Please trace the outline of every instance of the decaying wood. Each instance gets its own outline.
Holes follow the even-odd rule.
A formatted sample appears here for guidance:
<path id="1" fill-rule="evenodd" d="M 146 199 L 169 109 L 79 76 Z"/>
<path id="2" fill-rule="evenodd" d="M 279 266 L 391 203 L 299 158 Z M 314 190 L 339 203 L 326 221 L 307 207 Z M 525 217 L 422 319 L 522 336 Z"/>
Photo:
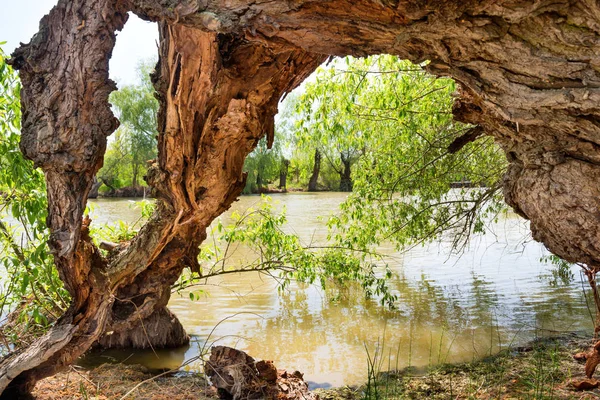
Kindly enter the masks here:
<path id="1" fill-rule="evenodd" d="M 490 1 L 460 0 L 308 0 L 259 2 L 251 0 L 62 0 L 42 22 L 39 33 L 13 55 L 12 64 L 20 70 L 23 86 L 23 152 L 44 170 L 48 181 L 50 241 L 60 275 L 73 298 L 73 304 L 48 335 L 23 353 L 9 356 L 0 364 L 0 389 L 27 391 L 35 381 L 70 363 L 105 332 L 141 331 L 135 327 L 166 306 L 169 288 L 185 266 L 197 267 L 196 255 L 208 224 L 234 201 L 244 184 L 243 160 L 265 133 L 272 141 L 273 119 L 280 96 L 297 85 L 329 55 L 362 55 L 388 53 L 417 62 L 428 60 L 427 71 L 456 79 L 460 87 L 454 110 L 455 119 L 479 126 L 504 148 L 510 164 L 503 183 L 506 201 L 531 223 L 532 235 L 565 260 L 598 265 L 600 254 L 600 6 L 589 0 Z M 131 242 L 117 246 L 105 260 L 87 237 L 82 215 L 95 172 L 101 165 L 107 137 L 117 126 L 106 99 L 113 86 L 106 73 L 116 31 L 125 24 L 127 10 L 160 23 L 160 61 L 154 78 L 160 102 L 158 162 L 149 171 L 148 180 L 159 198 L 157 213 Z"/>
<path id="2" fill-rule="evenodd" d="M 308 385 L 303 379 L 303 374 L 297 371 L 290 373 L 284 370 L 278 370 L 272 362 L 263 360 L 257 362 L 250 356 L 244 352 L 233 348 L 222 346 L 211 347 L 211 355 L 205 366 L 205 372 L 222 398 L 233 398 L 233 400 L 248 399 L 309 400 L 320 398 L 308 390 Z"/>
<path id="3" fill-rule="evenodd" d="M 600 382 L 598 380 L 594 379 L 585 379 L 581 380 L 572 380 L 570 383 L 573 388 L 580 391 L 596 389 L 600 386 Z"/>

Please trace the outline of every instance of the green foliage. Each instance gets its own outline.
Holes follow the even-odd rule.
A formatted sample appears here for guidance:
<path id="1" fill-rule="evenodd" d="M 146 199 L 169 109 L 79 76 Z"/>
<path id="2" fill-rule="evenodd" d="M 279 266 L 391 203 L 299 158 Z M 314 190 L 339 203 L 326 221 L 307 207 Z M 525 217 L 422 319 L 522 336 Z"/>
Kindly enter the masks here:
<path id="1" fill-rule="evenodd" d="M 290 161 L 289 168 L 289 174 L 287 184 L 288 187 L 294 187 L 300 189 L 307 187 L 310 174 L 312 170 L 314 150 L 302 145 L 300 141 L 299 128 L 299 121 L 300 115 L 297 110 L 300 99 L 300 95 L 293 92 L 284 97 L 286 98 L 279 103 L 279 111 L 275 118 L 275 136 L 276 144 L 280 150 L 281 156 Z"/>
<path id="2" fill-rule="evenodd" d="M 130 203 L 130 208 L 135 209 L 139 209 L 140 213 L 140 217 L 136 221 L 131 224 L 121 220 L 105 224 L 99 227 L 92 227 L 91 231 L 91 235 L 94 240 L 96 245 L 99 246 L 101 241 L 105 241 L 117 243 L 133 239 L 138 232 L 141 225 L 150 218 L 154 211 L 155 207 L 154 201 L 146 200 L 142 200 Z"/>
<path id="3" fill-rule="evenodd" d="M 145 174 L 147 161 L 156 157 L 157 138 L 156 117 L 159 105 L 154 96 L 154 89 L 149 76 L 152 69 L 153 62 L 147 62 L 138 64 L 140 83 L 126 86 L 111 94 L 110 100 L 122 125 L 114 134 L 114 139 L 109 143 L 105 157 L 104 167 L 98 173 L 99 179 L 107 186 L 114 189 L 129 185 L 136 187 L 140 185 L 140 178 Z"/>
<path id="4" fill-rule="evenodd" d="M 330 221 L 332 236 L 342 247 L 367 249 L 386 241 L 393 241 L 399 249 L 423 242 L 442 238 L 444 232 L 452 232 L 451 239 L 455 248 L 460 248 L 472 232 L 483 232 L 486 223 L 505 207 L 498 190 L 505 163 L 503 155 L 490 138 L 485 137 L 467 145 L 454 155 L 448 152 L 448 146 L 471 127 L 452 121 L 451 110 L 455 85 L 452 80 L 436 78 L 425 73 L 420 67 L 391 56 L 379 56 L 361 59 L 347 58 L 318 73 L 316 81 L 308 86 L 298 109 L 305 115 L 302 123 L 305 142 L 322 144 L 325 154 L 333 154 L 324 144 L 342 154 L 357 154 L 352 173 L 353 192 L 341 208 L 341 213 Z M 466 182 L 475 188 L 452 189 L 459 182 Z"/>
<path id="5" fill-rule="evenodd" d="M 6 61 L 4 53 L 0 50 L 0 249 L 0 263 L 3 269 L 1 274 L 9 279 L 3 279 L 2 293 L 0 295 L 0 312 L 6 316 L 9 311 L 17 310 L 11 316 L 26 332 L 44 328 L 68 306 L 68 295 L 58 277 L 47 243 L 49 233 L 45 223 L 47 212 L 47 203 L 44 177 L 41 171 L 33 168 L 33 163 L 25 159 L 19 149 L 21 111 L 20 110 L 20 84 L 16 75 Z M 12 332 L 17 343 L 22 332 Z"/>
<path id="6" fill-rule="evenodd" d="M 540 262 L 549 264 L 551 268 L 550 269 L 549 283 L 552 286 L 568 285 L 573 282 L 574 278 L 574 274 L 572 270 L 573 264 L 569 263 L 556 255 L 550 254 L 551 255 L 544 256 L 540 258 Z"/>
<path id="7" fill-rule="evenodd" d="M 279 140 L 272 149 L 268 149 L 266 138 L 262 138 L 255 149 L 246 159 L 244 165 L 244 171 L 248 174 L 245 187 L 243 191 L 244 194 L 257 193 L 266 188 L 268 184 L 272 182 L 279 177 L 281 152 L 279 146 Z"/>
<path id="8" fill-rule="evenodd" d="M 292 93 L 288 95 L 286 99 L 280 103 L 280 110 L 276 116 L 275 135 L 273 147 L 268 150 L 266 138 L 260 140 L 255 150 L 245 159 L 244 170 L 248 175 L 243 194 L 258 193 L 265 189 L 279 178 L 282 159 L 288 159 L 292 158 L 289 169 L 288 186 L 291 182 L 290 179 L 294 179 L 296 173 L 298 174 L 303 173 L 303 177 L 307 182 L 306 171 L 311 167 L 305 163 L 299 165 L 295 155 L 298 150 L 298 144 L 296 136 L 296 107 L 298 100 L 298 96 Z"/>
<path id="9" fill-rule="evenodd" d="M 233 223 L 226 227 L 219 220 L 213 231 L 213 241 L 202 245 L 200 259 L 201 266 L 199 275 L 185 277 L 180 280 L 176 289 L 181 290 L 192 285 L 198 285 L 211 277 L 224 274 L 254 271 L 269 275 L 278 281 L 280 290 L 285 290 L 294 281 L 311 284 L 318 284 L 324 289 L 357 282 L 361 285 L 366 296 L 377 298 L 381 303 L 392 307 L 396 297 L 387 287 L 386 281 L 392 274 L 377 255 L 342 248 L 325 246 L 315 247 L 303 244 L 297 235 L 286 233 L 283 228 L 286 222 L 285 209 L 281 212 L 274 212 L 271 198 L 263 196 L 263 200 L 256 209 L 248 209 L 244 214 L 236 213 L 232 215 Z M 257 256 L 252 260 L 247 258 L 233 265 L 229 261 L 234 250 L 240 244 Z"/>
<path id="10" fill-rule="evenodd" d="M 374 355 L 368 354 L 368 381 L 358 392 L 363 400 L 432 399 L 498 399 L 502 398 L 521 399 L 568 399 L 575 398 L 570 383 L 573 371 L 581 368 L 573 358 L 573 353 L 580 351 L 582 346 L 588 346 L 583 340 L 574 339 L 572 335 L 551 339 L 539 339 L 523 347 L 507 349 L 486 358 L 468 363 L 431 366 L 425 371 L 418 371 L 417 375 L 412 368 L 397 369 L 397 365 L 390 365 L 391 356 L 376 349 Z"/>
<path id="11" fill-rule="evenodd" d="M 340 213 L 329 220 L 330 245 L 319 249 L 303 245 L 297 237 L 284 233 L 285 213 L 275 214 L 268 203 L 242 215 L 234 215 L 234 224 L 229 227 L 217 226 L 217 243 L 202 249 L 203 265 L 200 276 L 204 279 L 218 274 L 251 271 L 270 273 L 275 270 L 282 290 L 293 280 L 318 284 L 330 288 L 358 282 L 368 297 L 375 297 L 391 307 L 396 297 L 385 284 L 392 274 L 374 250 L 382 242 L 391 241 L 400 249 L 437 239 L 449 239 L 456 249 L 467 241 L 471 233 L 484 231 L 487 222 L 494 218 L 505 206 L 497 191 L 505 163 L 503 156 L 491 140 L 485 137 L 467 145 L 456 154 L 450 154 L 447 149 L 452 142 L 472 127 L 453 122 L 451 111 L 455 86 L 451 79 L 438 79 L 427 74 L 419 67 L 389 55 L 362 59 L 347 58 L 319 71 L 314 82 L 307 84 L 305 93 L 284 103 L 278 126 L 279 151 L 293 154 L 291 168 L 292 180 L 296 169 L 308 170 L 302 174 L 305 180 L 311 171 L 315 149 L 321 151 L 325 163 L 339 183 L 345 168 L 353 167 L 352 178 L 355 190 L 342 205 Z M 278 158 L 267 151 L 265 141 L 261 143 L 246 163 L 250 183 L 255 182 L 257 176 L 274 178 L 278 172 Z M 229 249 L 241 244 L 254 251 L 257 257 L 236 266 L 228 265 Z M 474 188 L 452 188 L 458 182 L 468 182 Z M 323 172 L 320 181 L 335 186 Z M 184 285 L 193 284 L 193 278 L 188 277 Z"/>
<path id="12" fill-rule="evenodd" d="M 298 126 L 299 143 L 302 148 L 319 151 L 323 157 L 326 167 L 320 171 L 322 182 L 326 188 L 347 191 L 352 190 L 352 182 L 344 182 L 344 177 L 351 178 L 349 173 L 351 169 L 365 152 L 364 129 L 358 116 L 353 114 L 350 108 L 356 99 L 357 87 L 361 87 L 363 78 L 356 74 L 339 74 L 334 67 L 319 69 L 315 81 L 306 85 L 306 90 L 300 98 L 297 107 L 297 111 L 300 115 Z M 340 64 L 339 60 L 335 64 Z"/>

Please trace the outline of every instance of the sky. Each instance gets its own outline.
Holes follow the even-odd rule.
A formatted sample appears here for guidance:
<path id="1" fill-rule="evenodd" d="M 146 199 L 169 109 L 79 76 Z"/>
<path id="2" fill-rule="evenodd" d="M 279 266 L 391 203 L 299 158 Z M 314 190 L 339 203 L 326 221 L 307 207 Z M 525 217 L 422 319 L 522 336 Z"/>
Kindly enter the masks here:
<path id="1" fill-rule="evenodd" d="M 157 58 L 158 29 L 155 23 L 146 22 L 131 14 L 129 19 L 122 32 L 117 33 L 117 42 L 109 66 L 109 72 L 112 79 L 120 86 L 137 83 L 138 79 L 135 67 L 142 61 Z M 0 14 L 0 42 L 8 42 L 2 46 L 5 53 L 10 54 L 18 46 L 20 42 L 27 43 L 38 30 L 40 19 L 51 10 L 58 0 L 1 0 L 3 4 Z"/>

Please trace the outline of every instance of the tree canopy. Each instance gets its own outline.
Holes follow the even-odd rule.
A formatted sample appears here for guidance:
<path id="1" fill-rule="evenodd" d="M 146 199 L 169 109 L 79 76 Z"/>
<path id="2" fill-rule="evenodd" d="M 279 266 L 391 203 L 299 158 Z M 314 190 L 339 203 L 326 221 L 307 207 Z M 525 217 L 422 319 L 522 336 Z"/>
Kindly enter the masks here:
<path id="1" fill-rule="evenodd" d="M 456 86 L 452 79 L 432 77 L 419 66 L 390 55 L 363 58 L 346 58 L 319 69 L 315 81 L 308 84 L 299 104 L 300 130 L 304 143 L 313 143 L 332 164 L 339 160 L 353 166 L 351 176 L 353 192 L 342 206 L 342 212 L 330 221 L 336 240 L 348 247 L 366 248 L 390 240 L 400 248 L 438 238 L 447 231 L 457 248 L 466 241 L 472 232 L 482 232 L 486 222 L 505 206 L 499 191 L 501 177 L 506 167 L 504 156 L 491 137 L 483 137 L 453 149 L 463 138 L 468 137 L 476 128 L 453 121 L 451 112 Z"/>

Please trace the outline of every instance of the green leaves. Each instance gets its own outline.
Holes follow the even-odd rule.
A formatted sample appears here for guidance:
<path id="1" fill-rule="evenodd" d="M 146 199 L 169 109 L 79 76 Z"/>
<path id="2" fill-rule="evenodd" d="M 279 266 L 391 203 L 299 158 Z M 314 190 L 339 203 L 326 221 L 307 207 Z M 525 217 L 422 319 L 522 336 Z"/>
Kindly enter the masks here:
<path id="1" fill-rule="evenodd" d="M 308 85 L 298 108 L 299 115 L 310 115 L 301 121 L 305 143 L 313 142 L 332 154 L 332 150 L 353 149 L 357 155 L 353 162 L 352 176 L 354 191 L 342 206 L 342 213 L 330 220 L 331 236 L 344 246 L 368 250 L 383 242 L 391 241 L 400 249 L 449 235 L 456 249 L 460 249 L 471 233 L 483 232 L 487 221 L 504 207 L 498 191 L 500 178 L 505 168 L 504 156 L 489 137 L 483 137 L 453 155 L 446 151 L 451 142 L 470 128 L 452 120 L 451 114 L 455 85 L 452 80 L 432 77 L 418 66 L 391 56 L 378 56 L 361 59 L 347 58 L 319 71 L 315 81 Z M 462 183 L 474 187 L 468 190 L 452 188 Z"/>
<path id="2" fill-rule="evenodd" d="M 90 231 L 91 235 L 94 239 L 96 245 L 100 247 L 100 242 L 104 241 L 120 243 L 118 242 L 128 241 L 134 238 L 142 224 L 149 219 L 154 212 L 155 208 L 155 202 L 153 201 L 144 199 L 140 201 L 131 202 L 129 207 L 133 209 L 140 209 L 140 216 L 136 221 L 131 224 L 121 220 L 118 220 L 113 223 L 101 225 L 102 226 L 96 227 L 92 226 Z M 86 209 L 87 214 L 90 209 Z"/>
<path id="3" fill-rule="evenodd" d="M 267 149 L 267 140 L 263 137 L 259 142 L 255 149 L 246 159 L 244 165 L 244 171 L 248 174 L 245 187 L 243 193 L 247 194 L 252 193 L 257 193 L 267 187 L 268 183 L 271 183 L 274 179 L 279 177 L 281 152 L 279 146 L 280 142 L 277 139 L 273 149 Z"/>
<path id="4" fill-rule="evenodd" d="M 149 77 L 154 62 L 148 62 L 138 64 L 138 70 L 140 77 L 140 83 L 136 85 L 128 85 L 110 94 L 110 101 L 121 124 L 108 146 L 103 167 L 98 173 L 99 179 L 111 188 L 118 188 L 128 185 L 136 187 L 141 183 L 141 179 L 145 173 L 147 161 L 155 158 L 157 150 L 157 126 L 156 117 L 159 105 L 154 95 L 154 88 Z"/>
<path id="5" fill-rule="evenodd" d="M 292 281 L 319 285 L 324 289 L 339 288 L 347 284 L 359 284 L 363 287 L 365 296 L 378 298 L 382 303 L 392 307 L 396 298 L 387 287 L 386 282 L 390 275 L 386 265 L 377 255 L 335 246 L 321 246 L 315 247 L 303 244 L 297 235 L 285 233 L 286 218 L 285 209 L 276 213 L 270 197 L 263 197 L 261 203 L 254 209 L 250 209 L 243 213 L 232 213 L 232 225 L 224 226 L 221 222 L 217 222 L 212 232 L 213 238 L 202 246 L 199 261 L 201 265 L 201 274 L 197 276 L 187 275 L 181 278 L 176 287 L 177 291 L 201 284 L 208 278 L 229 273 L 254 272 L 263 273 L 277 280 L 279 291 L 287 289 Z M 248 257 L 233 263 L 235 249 L 239 246 L 243 246 L 246 254 L 254 254 L 254 258 Z M 194 294 L 189 297 L 196 300 L 198 295 Z"/>
<path id="6" fill-rule="evenodd" d="M 305 92 L 289 104 L 295 104 L 295 119 L 286 114 L 282 124 L 286 132 L 294 132 L 292 168 L 302 169 L 305 178 L 313 167 L 312 155 L 318 150 L 329 167 L 342 179 L 352 166 L 353 192 L 341 206 L 341 212 L 328 220 L 330 245 L 320 249 L 303 246 L 299 239 L 284 232 L 285 214 L 274 214 L 268 202 L 256 210 L 234 216 L 235 224 L 229 227 L 217 226 L 220 241 L 228 244 L 211 251 L 203 250 L 205 263 L 214 263 L 212 267 L 203 267 L 203 277 L 231 271 L 258 270 L 264 272 L 276 269 L 283 289 L 293 280 L 330 287 L 358 282 L 368 297 L 375 297 L 391 307 L 396 299 L 385 283 L 392 274 L 375 250 L 380 244 L 391 242 L 400 250 L 434 240 L 449 240 L 455 250 L 460 250 L 472 234 L 485 232 L 487 222 L 494 219 L 505 207 L 498 190 L 505 165 L 504 156 L 490 138 L 483 137 L 451 155 L 447 149 L 453 141 L 471 128 L 452 120 L 452 95 L 456 88 L 453 80 L 434 78 L 417 66 L 388 55 L 362 59 L 346 58 L 319 70 L 314 81 L 307 84 Z M 260 174 L 266 176 L 268 152 L 262 142 L 245 165 L 254 180 Z M 255 249 L 256 261 L 246 261 L 235 268 L 226 265 L 228 251 L 236 243 Z"/>

